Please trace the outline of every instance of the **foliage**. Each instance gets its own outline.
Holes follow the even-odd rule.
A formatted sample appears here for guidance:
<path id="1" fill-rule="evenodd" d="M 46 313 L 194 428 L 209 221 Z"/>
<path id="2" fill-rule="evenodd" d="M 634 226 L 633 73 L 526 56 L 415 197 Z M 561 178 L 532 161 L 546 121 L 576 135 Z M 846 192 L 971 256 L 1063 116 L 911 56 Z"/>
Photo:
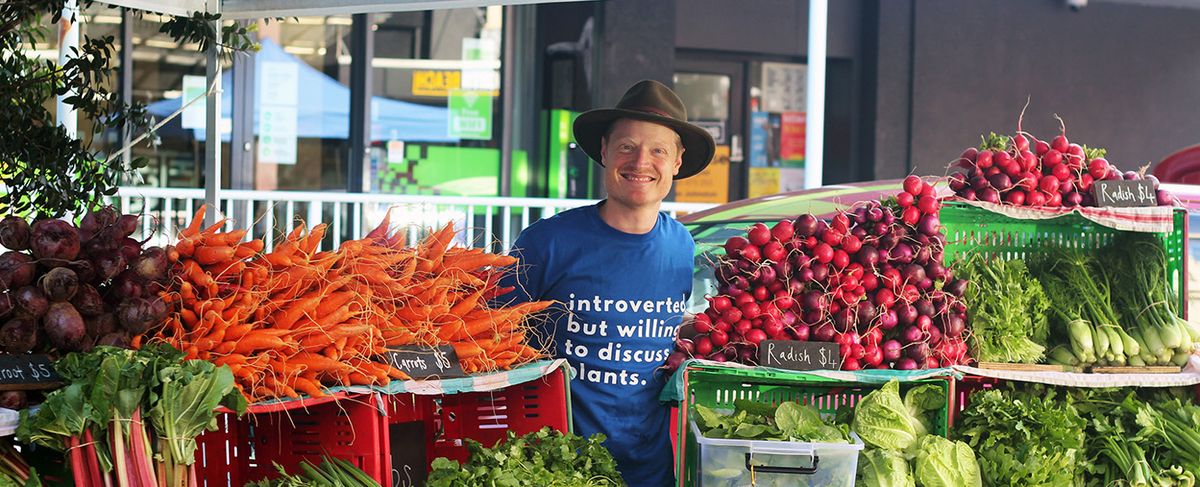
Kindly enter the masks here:
<path id="1" fill-rule="evenodd" d="M 972 334 L 970 340 L 973 357 L 983 362 L 1038 363 L 1043 356 L 1049 331 L 1046 311 L 1050 303 L 1038 280 L 1033 278 L 1022 260 L 989 259 L 977 253 L 957 267 L 960 276 L 970 282 L 965 298 L 969 306 Z"/>
<path id="2" fill-rule="evenodd" d="M 66 0 L 8 0 L 0 4 L 0 91 L 6 95 L 0 105 L 0 124 L 6 132 L 0 141 L 0 213 L 36 214 L 42 217 L 60 217 L 68 213 L 80 214 L 99 205 L 102 196 L 113 194 L 124 175 L 146 164 L 145 159 L 134 159 L 129 167 L 123 167 L 118 160 L 111 160 L 93 148 L 93 139 L 107 131 L 127 130 L 131 133 L 141 133 L 149 128 L 151 119 L 141 103 L 125 104 L 120 93 L 104 87 L 117 70 L 113 37 L 81 36 L 79 46 L 62 66 L 51 60 L 38 60 L 32 53 L 35 43 L 48 37 L 50 26 L 60 20 Z M 197 42 L 203 50 L 213 43 L 216 33 L 211 22 L 219 20 L 219 15 L 198 12 L 189 17 L 175 17 L 166 21 L 161 30 L 178 42 Z M 81 118 L 93 121 L 93 131 L 73 139 L 55 120 L 52 99 L 66 95 L 64 102 L 76 108 Z M 222 28 L 226 42 L 219 44 L 224 55 L 258 48 L 249 35 L 252 29 L 236 23 Z M 94 0 L 79 0 L 80 10 L 92 5 Z"/>
<path id="3" fill-rule="evenodd" d="M 381 485 L 360 469 L 343 459 L 326 456 L 318 467 L 307 460 L 302 461 L 299 466 L 300 473 L 290 474 L 280 465 L 274 464 L 275 468 L 281 476 L 275 479 L 265 479 L 260 481 L 248 483 L 245 487 L 304 487 L 308 486 L 331 487 L 377 487 Z"/>
<path id="4" fill-rule="evenodd" d="M 466 440 L 470 456 L 466 465 L 444 458 L 434 459 L 427 485 L 429 487 L 446 487 L 468 485 L 483 485 L 499 487 L 545 486 L 564 487 L 603 487 L 624 485 L 612 456 L 602 445 L 606 438 L 599 434 L 587 439 L 545 428 L 520 437 L 510 430 L 506 438 L 492 448 L 486 448 L 472 440 Z"/>
<path id="5" fill-rule="evenodd" d="M 842 424 L 832 424 L 823 420 L 815 407 L 789 402 L 782 403 L 778 407 L 739 400 L 735 403 L 736 411 L 731 414 L 722 414 L 701 405 L 694 406 L 698 416 L 697 425 L 704 436 L 712 438 L 725 438 L 749 440 L 767 440 L 836 443 L 851 443 L 848 425 Z"/>

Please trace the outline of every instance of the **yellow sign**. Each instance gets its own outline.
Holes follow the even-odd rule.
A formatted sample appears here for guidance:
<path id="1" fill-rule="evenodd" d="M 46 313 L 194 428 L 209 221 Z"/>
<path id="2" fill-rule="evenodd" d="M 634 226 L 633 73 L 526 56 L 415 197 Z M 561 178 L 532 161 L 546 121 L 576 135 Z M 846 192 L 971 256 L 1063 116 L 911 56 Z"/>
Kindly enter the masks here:
<path id="1" fill-rule="evenodd" d="M 753 167 L 750 168 L 748 193 L 750 198 L 771 195 L 781 192 L 781 176 L 779 168 L 765 168 Z"/>
<path id="2" fill-rule="evenodd" d="M 707 168 L 698 174 L 686 179 L 677 182 L 675 188 L 675 201 L 682 202 L 713 203 L 725 203 L 729 201 L 729 165 L 730 147 L 726 145 L 718 145 L 712 161 Z"/>
<path id="3" fill-rule="evenodd" d="M 446 97 L 450 90 L 461 89 L 462 73 L 458 70 L 417 70 L 412 72 L 412 95 L 419 96 Z"/>

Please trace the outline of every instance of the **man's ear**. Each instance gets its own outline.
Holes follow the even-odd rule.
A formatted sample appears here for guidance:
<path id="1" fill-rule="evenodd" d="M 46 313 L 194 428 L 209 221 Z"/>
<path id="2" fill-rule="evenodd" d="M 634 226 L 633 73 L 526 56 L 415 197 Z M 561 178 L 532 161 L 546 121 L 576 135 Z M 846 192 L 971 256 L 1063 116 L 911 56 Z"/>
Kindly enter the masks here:
<path id="1" fill-rule="evenodd" d="M 605 160 L 604 162 L 605 155 L 607 151 L 606 149 L 607 143 L 607 137 L 602 135 L 601 142 L 600 161 L 596 161 L 603 167 L 605 166 Z"/>
<path id="2" fill-rule="evenodd" d="M 673 176 L 678 174 L 682 164 L 682 156 L 685 150 L 686 149 L 680 149 L 680 152 L 674 165 L 674 169 Z"/>

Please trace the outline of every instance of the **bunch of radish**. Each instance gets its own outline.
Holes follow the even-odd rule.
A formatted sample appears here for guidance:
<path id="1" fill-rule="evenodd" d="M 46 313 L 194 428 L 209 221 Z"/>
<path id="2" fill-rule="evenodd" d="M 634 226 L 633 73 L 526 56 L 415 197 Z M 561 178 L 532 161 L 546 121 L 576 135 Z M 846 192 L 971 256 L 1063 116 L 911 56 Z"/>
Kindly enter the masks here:
<path id="1" fill-rule="evenodd" d="M 749 227 L 746 236 L 734 236 L 725 243 L 725 256 L 716 264 L 717 295 L 709 297 L 709 307 L 695 317 L 693 328 L 676 340 L 676 349 L 666 366 L 670 370 L 688 357 L 756 364 L 759 344 L 765 339 L 833 342 L 839 344 L 843 369 L 882 368 L 917 369 L 965 363 L 967 347 L 963 339 L 966 321 L 965 307 L 960 299 L 967 282 L 954 279 L 951 271 L 942 264 L 945 240 L 938 217 L 940 206 L 932 186 L 915 176 L 908 177 L 893 206 L 870 201 L 838 213 L 829 223 L 807 214 L 769 226 L 759 223 Z"/>
<path id="2" fill-rule="evenodd" d="M 1095 205 L 1092 189 L 1094 182 L 1100 180 L 1135 180 L 1145 178 L 1151 182 L 1156 191 L 1157 201 L 1160 206 L 1174 205 L 1174 198 L 1165 190 L 1159 188 L 1159 180 L 1154 176 L 1132 171 L 1122 172 L 1105 158 L 1106 150 L 1097 148 L 1091 148 L 1068 141 L 1064 130 L 1047 143 L 1018 128 L 1017 136 L 1001 136 L 993 133 L 984 138 L 981 146 L 966 148 L 954 164 L 961 170 L 950 175 L 949 186 L 964 200 L 1021 206 L 1074 207 Z"/>
<path id="3" fill-rule="evenodd" d="M 167 254 L 162 247 L 147 247 L 130 237 L 139 225 L 139 215 L 122 215 L 110 206 L 89 213 L 81 218 L 78 226 L 64 220 L 44 219 L 29 223 L 20 217 L 10 216 L 0 220 L 0 243 L 6 251 L 0 255 L 0 352 L 15 354 L 33 352 L 62 353 L 88 350 L 97 344 L 127 346 L 132 335 L 141 334 L 165 318 L 167 307 L 157 293 L 166 285 Z"/>

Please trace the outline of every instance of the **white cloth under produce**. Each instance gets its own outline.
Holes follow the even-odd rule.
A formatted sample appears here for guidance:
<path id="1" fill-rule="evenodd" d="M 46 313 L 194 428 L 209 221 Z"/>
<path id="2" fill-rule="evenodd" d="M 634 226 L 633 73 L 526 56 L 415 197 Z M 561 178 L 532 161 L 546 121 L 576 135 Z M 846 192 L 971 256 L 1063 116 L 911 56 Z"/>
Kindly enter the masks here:
<path id="1" fill-rule="evenodd" d="M 979 201 L 956 200 L 956 201 L 1017 219 L 1033 220 L 1050 219 L 1071 213 L 1075 213 L 1102 226 L 1124 231 L 1163 233 L 1174 231 L 1174 207 L 1163 206 L 1149 207 L 1077 207 L 1073 208 L 1057 207 L 1036 207 L 996 204 Z"/>
<path id="2" fill-rule="evenodd" d="M 985 369 L 966 366 L 953 366 L 955 370 L 964 374 L 991 378 L 1065 386 L 1101 388 L 1106 387 L 1174 387 L 1200 384 L 1200 372 L 1190 369 L 1182 373 L 1166 374 L 1114 374 L 1078 373 L 1043 371 L 1024 371 Z"/>

